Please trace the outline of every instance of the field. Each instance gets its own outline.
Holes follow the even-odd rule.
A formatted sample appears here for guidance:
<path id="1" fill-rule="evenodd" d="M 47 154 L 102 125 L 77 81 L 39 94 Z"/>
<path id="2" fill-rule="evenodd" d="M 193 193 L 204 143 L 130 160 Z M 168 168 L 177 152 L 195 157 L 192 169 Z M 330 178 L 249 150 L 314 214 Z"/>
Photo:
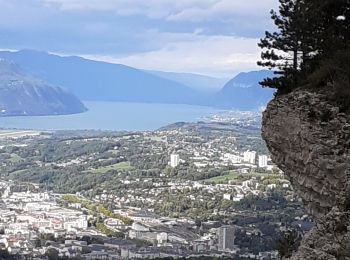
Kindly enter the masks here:
<path id="1" fill-rule="evenodd" d="M 217 183 L 221 183 L 225 182 L 226 183 L 230 181 L 237 180 L 240 178 L 238 173 L 234 171 L 233 171 L 229 173 L 231 174 L 219 176 L 215 177 L 205 180 L 207 182 L 217 184 Z"/>
<path id="2" fill-rule="evenodd" d="M 114 164 L 109 166 L 103 167 L 96 169 L 90 171 L 90 172 L 95 173 L 97 173 L 102 174 L 107 172 L 111 170 L 120 171 L 124 171 L 131 170 L 132 168 L 129 162 L 122 162 L 120 163 Z"/>
<path id="3" fill-rule="evenodd" d="M 150 140 L 158 142 L 166 142 L 166 138 L 157 136 L 153 136 L 149 137 L 149 141 Z"/>
<path id="4" fill-rule="evenodd" d="M 31 136 L 36 136 L 40 135 L 41 132 L 37 131 L 17 130 L 0 130 L 0 139 L 7 138 L 19 138 Z"/>

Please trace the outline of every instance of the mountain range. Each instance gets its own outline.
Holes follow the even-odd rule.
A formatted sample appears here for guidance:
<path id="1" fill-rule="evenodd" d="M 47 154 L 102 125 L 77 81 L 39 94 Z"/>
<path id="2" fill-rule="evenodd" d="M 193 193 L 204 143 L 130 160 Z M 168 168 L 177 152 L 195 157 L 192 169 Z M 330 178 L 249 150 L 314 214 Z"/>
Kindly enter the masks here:
<path id="1" fill-rule="evenodd" d="M 35 78 L 29 75 L 21 69 L 18 65 L 11 61 L 0 59 L 0 116 L 12 116 L 35 115 L 48 115 L 71 114 L 83 112 L 87 110 L 85 107 L 75 96 L 59 87 L 54 86 L 43 81 Z"/>
<path id="2" fill-rule="evenodd" d="M 267 77 L 273 77 L 273 72 L 266 70 L 262 70 L 260 71 L 242 72 L 226 83 L 222 89 L 213 96 L 209 103 L 215 106 L 226 108 L 237 108 L 240 110 L 253 110 L 265 107 L 268 102 L 273 98 L 274 90 L 267 88 L 262 88 L 259 83 L 263 79 Z"/>
<path id="3" fill-rule="evenodd" d="M 194 74 L 139 70 L 135 68 L 119 64 L 115 64 L 91 60 L 75 56 L 64 57 L 44 52 L 29 50 L 23 50 L 15 52 L 0 51 L 0 58 L 13 61 L 21 66 L 28 73 L 53 85 L 64 87 L 82 100 L 137 102 L 183 104 L 200 105 L 231 109 L 246 110 L 255 110 L 266 105 L 273 95 L 273 90 L 263 90 L 258 83 L 264 78 L 271 75 L 271 71 L 258 71 L 239 74 L 225 84 L 228 79 L 217 78 Z"/>
<path id="4" fill-rule="evenodd" d="M 6 59 L 11 60 L 17 63 L 31 74 L 55 85 L 63 86 L 69 90 L 82 100 L 116 101 L 135 102 L 166 103 L 175 103 L 198 104 L 202 98 L 201 93 L 187 86 L 128 66 L 90 60 L 75 56 L 69 57 L 63 57 L 43 52 L 28 50 L 14 52 L 0 52 L 0 57 Z"/>
<path id="5" fill-rule="evenodd" d="M 183 84 L 192 88 L 198 91 L 206 93 L 214 93 L 220 90 L 225 84 L 229 79 L 227 78 L 220 78 L 212 77 L 204 75 L 189 73 L 179 73 L 169 72 L 157 71 L 147 70 L 146 72 L 150 73 L 163 78 L 178 82 L 179 83 Z"/>

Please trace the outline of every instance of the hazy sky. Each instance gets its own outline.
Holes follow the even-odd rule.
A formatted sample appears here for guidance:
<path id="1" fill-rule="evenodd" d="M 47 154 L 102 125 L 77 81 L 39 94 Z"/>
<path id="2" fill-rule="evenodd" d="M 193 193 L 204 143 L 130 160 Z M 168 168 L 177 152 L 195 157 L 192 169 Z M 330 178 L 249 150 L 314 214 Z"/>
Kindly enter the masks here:
<path id="1" fill-rule="evenodd" d="M 266 29 L 270 29 L 272 25 L 269 17 L 269 10 L 275 8 L 277 0 L 0 0 L 0 49 L 34 49 L 69 55 L 74 54 L 96 59 L 125 64 L 141 68 L 171 71 L 195 72 L 204 74 L 230 76 L 240 71 L 244 71 L 257 68 L 255 64 L 259 56 L 259 50 L 256 44 Z"/>

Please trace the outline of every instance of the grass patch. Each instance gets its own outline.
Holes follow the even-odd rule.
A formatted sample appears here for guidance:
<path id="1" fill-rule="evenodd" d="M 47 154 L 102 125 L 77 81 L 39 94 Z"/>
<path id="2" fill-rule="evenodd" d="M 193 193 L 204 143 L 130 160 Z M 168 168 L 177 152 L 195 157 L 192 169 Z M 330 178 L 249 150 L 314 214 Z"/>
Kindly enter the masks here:
<path id="1" fill-rule="evenodd" d="M 234 180 L 238 180 L 239 178 L 239 173 L 233 171 L 229 173 L 231 174 L 219 176 L 215 177 L 205 180 L 207 182 L 216 184 L 220 183 L 227 182 Z"/>
<path id="2" fill-rule="evenodd" d="M 101 232 L 109 237 L 113 237 L 124 238 L 124 233 L 120 232 L 116 232 L 110 229 L 103 223 L 97 223 L 96 228 Z"/>
<path id="3" fill-rule="evenodd" d="M 215 177 L 208 179 L 207 179 L 203 181 L 209 183 L 214 184 L 227 183 L 230 181 L 239 182 L 250 179 L 250 178 L 255 177 L 262 177 L 267 180 L 272 178 L 273 179 L 280 178 L 280 175 L 277 175 L 273 173 L 260 173 L 254 172 L 242 174 L 235 171 L 231 171 L 229 174 Z"/>
<path id="4" fill-rule="evenodd" d="M 119 151 L 117 150 L 110 150 L 107 152 L 110 152 L 114 155 L 118 155 L 119 153 Z"/>
<path id="5" fill-rule="evenodd" d="M 10 157 L 9 160 L 13 163 L 17 163 L 23 160 L 20 156 L 14 153 L 13 153 L 11 155 L 10 153 Z"/>
<path id="6" fill-rule="evenodd" d="M 90 172 L 95 173 L 102 174 L 107 173 L 107 172 L 112 170 L 119 171 L 125 171 L 133 169 L 129 162 L 123 162 L 119 163 L 96 169 L 90 171 Z"/>
<path id="7" fill-rule="evenodd" d="M 157 136 L 152 136 L 148 138 L 149 140 L 159 142 L 166 142 L 166 138 Z"/>

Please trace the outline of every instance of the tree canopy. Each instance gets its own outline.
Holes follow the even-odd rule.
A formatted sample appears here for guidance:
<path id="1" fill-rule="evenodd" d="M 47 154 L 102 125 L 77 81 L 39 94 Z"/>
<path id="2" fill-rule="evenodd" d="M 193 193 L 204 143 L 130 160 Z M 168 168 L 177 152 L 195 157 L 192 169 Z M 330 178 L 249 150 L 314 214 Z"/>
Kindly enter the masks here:
<path id="1" fill-rule="evenodd" d="M 278 90 L 278 94 L 283 93 L 287 93 L 297 87 L 309 84 L 311 75 L 319 74 L 317 78 L 321 78 L 322 84 L 329 83 L 333 83 L 337 80 L 341 80 L 350 83 L 349 75 L 349 71 L 342 72 L 339 68 L 348 63 L 350 63 L 350 0 L 279 0 L 279 11 L 271 10 L 271 17 L 277 29 L 275 32 L 265 32 L 265 37 L 261 39 L 258 45 L 262 48 L 261 59 L 257 64 L 275 71 L 275 78 L 266 78 L 261 84 L 262 86 L 274 88 Z M 343 63 L 342 66 L 336 66 L 336 62 Z M 341 62 L 337 57 L 341 56 Z M 328 69 L 324 68 L 328 63 Z"/>

